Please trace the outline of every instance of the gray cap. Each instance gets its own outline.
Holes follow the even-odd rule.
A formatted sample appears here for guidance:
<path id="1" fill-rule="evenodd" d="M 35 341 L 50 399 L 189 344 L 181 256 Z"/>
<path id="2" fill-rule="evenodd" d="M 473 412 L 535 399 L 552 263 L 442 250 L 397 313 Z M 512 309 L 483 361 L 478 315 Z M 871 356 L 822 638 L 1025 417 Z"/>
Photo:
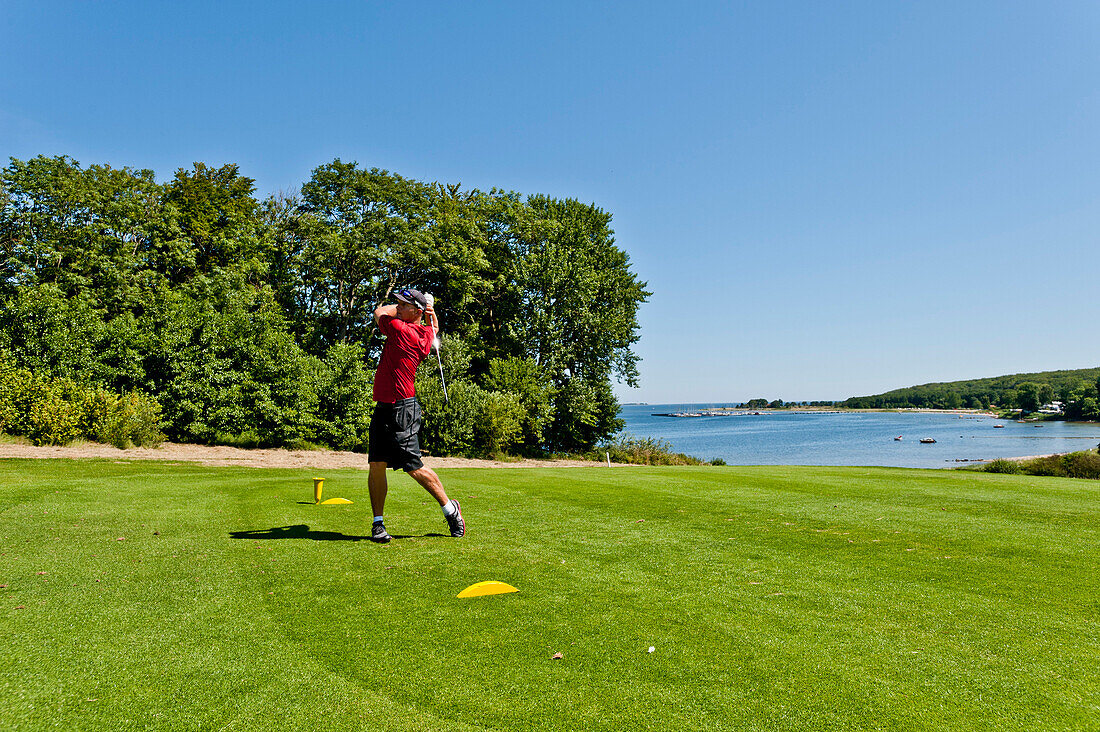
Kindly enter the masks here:
<path id="1" fill-rule="evenodd" d="M 426 297 L 420 291 L 413 289 L 406 288 L 395 292 L 394 296 L 397 300 L 414 305 L 424 311 L 428 305 Z"/>

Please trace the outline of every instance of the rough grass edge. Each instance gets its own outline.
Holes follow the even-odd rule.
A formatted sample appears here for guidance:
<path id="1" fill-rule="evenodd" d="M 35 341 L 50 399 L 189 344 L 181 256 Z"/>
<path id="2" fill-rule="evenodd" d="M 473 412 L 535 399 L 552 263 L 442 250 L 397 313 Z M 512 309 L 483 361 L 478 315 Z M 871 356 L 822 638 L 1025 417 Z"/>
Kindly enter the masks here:
<path id="1" fill-rule="evenodd" d="M 1100 480 L 1100 454 L 1096 449 L 1022 460 L 997 459 L 981 467 L 982 472 L 1052 477 L 1064 477 Z"/>

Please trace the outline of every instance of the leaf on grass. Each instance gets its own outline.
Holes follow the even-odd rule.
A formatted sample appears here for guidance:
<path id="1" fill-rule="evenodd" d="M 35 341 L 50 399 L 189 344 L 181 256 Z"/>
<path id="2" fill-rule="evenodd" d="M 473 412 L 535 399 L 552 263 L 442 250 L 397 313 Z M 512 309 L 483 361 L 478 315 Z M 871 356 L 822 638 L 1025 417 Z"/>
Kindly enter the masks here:
<path id="1" fill-rule="evenodd" d="M 563 659 L 563 654 L 560 652 L 556 652 L 551 658 L 555 660 L 559 660 Z"/>
<path id="2" fill-rule="evenodd" d="M 640 523 L 645 522 L 645 519 L 640 519 L 636 521 L 636 523 Z"/>

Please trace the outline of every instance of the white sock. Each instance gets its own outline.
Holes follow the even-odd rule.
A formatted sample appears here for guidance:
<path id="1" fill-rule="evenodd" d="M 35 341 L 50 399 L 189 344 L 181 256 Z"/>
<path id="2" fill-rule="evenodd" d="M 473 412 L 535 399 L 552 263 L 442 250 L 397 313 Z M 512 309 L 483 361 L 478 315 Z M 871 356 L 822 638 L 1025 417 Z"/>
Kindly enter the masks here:
<path id="1" fill-rule="evenodd" d="M 379 523 L 383 522 L 383 516 L 374 516 L 374 523 Z"/>
<path id="2" fill-rule="evenodd" d="M 448 501 L 448 502 L 441 507 L 445 517 L 449 517 L 457 512 L 457 507 L 452 499 Z"/>

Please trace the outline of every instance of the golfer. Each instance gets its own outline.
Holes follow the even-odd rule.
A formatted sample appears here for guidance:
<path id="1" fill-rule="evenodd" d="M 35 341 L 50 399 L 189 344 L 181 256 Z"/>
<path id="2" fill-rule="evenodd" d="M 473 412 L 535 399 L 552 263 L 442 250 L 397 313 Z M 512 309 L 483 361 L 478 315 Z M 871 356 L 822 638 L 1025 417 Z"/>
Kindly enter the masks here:
<path id="1" fill-rule="evenodd" d="M 374 517 L 371 540 L 384 543 L 392 539 L 384 525 L 384 505 L 388 490 L 386 469 L 404 470 L 431 494 L 441 506 L 452 537 L 463 537 L 465 526 L 458 501 L 449 500 L 437 474 L 422 463 L 419 442 L 422 412 L 415 395 L 414 380 L 417 366 L 431 352 L 432 344 L 438 333 L 438 323 L 433 306 L 422 293 L 414 289 L 403 289 L 395 294 L 398 303 L 379 306 L 373 313 L 380 330 L 386 337 L 373 385 L 373 397 L 376 403 L 369 429 L 369 491 Z M 423 315 L 428 325 L 420 324 Z"/>

